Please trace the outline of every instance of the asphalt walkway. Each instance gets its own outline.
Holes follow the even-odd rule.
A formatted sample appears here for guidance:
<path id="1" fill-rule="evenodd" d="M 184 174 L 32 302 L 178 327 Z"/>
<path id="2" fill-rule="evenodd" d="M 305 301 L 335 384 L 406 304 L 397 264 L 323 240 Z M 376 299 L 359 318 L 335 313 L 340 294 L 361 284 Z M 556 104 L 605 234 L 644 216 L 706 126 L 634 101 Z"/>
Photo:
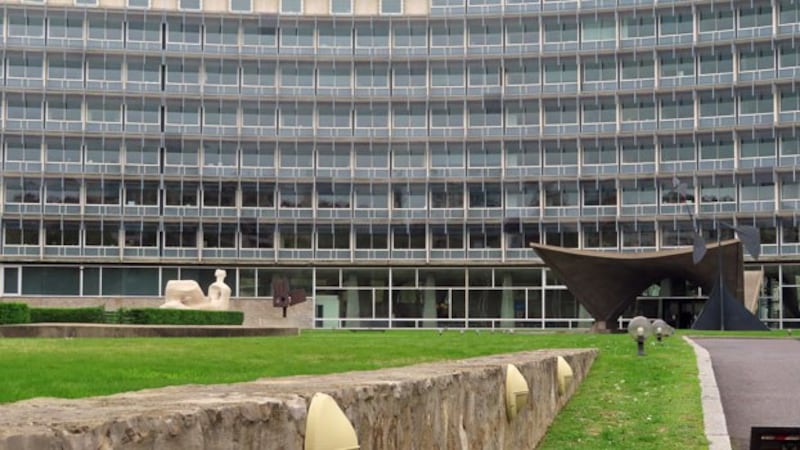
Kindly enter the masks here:
<path id="1" fill-rule="evenodd" d="M 790 339 L 692 338 L 696 343 L 708 352 L 724 414 L 723 427 L 727 424 L 731 447 L 735 450 L 749 449 L 751 426 L 800 427 L 800 340 Z M 706 406 L 709 395 L 704 388 L 704 411 L 708 435 L 709 419 Z M 698 352 L 698 366 L 701 366 L 701 354 Z M 701 384 L 703 384 L 703 370 L 701 370 Z M 711 410 L 711 422 L 715 421 Z"/>

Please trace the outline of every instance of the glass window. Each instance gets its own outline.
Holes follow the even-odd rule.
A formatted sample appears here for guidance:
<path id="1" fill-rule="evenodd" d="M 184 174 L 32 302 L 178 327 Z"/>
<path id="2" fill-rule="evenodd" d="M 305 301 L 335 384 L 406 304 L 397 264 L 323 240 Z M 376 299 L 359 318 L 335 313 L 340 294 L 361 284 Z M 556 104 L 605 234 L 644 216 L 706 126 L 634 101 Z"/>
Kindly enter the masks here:
<path id="1" fill-rule="evenodd" d="M 773 112 L 773 97 L 771 92 L 763 91 L 744 90 L 739 96 L 739 114 L 764 114 Z"/>
<path id="2" fill-rule="evenodd" d="M 714 32 L 734 29 L 733 10 L 730 8 L 723 8 L 718 5 L 714 5 L 711 7 L 700 10 L 699 15 L 699 32 Z"/>
<path id="3" fill-rule="evenodd" d="M 694 74 L 694 56 L 690 54 L 669 52 L 666 52 L 660 56 L 661 69 L 661 77 L 674 77 L 689 76 Z"/>
<path id="4" fill-rule="evenodd" d="M 340 24 L 334 25 L 320 25 L 318 28 L 318 48 L 331 48 L 348 49 L 352 48 L 352 26 Z"/>
<path id="5" fill-rule="evenodd" d="M 420 145 L 398 145 L 392 147 L 392 168 L 420 168 L 425 167 L 426 160 L 427 160 L 425 147 Z"/>
<path id="6" fill-rule="evenodd" d="M 257 143 L 242 143 L 242 167 L 262 167 L 271 168 L 275 167 L 275 150 L 274 145 L 267 145 L 269 144 L 260 145 Z"/>
<path id="7" fill-rule="evenodd" d="M 150 8 L 150 0 L 127 0 L 127 5 L 129 8 L 142 9 L 146 9 Z"/>
<path id="8" fill-rule="evenodd" d="M 385 48 L 389 47 L 389 42 L 390 26 L 386 23 L 377 23 L 371 22 L 367 24 L 356 24 L 355 30 L 356 36 L 356 48 Z"/>
<path id="9" fill-rule="evenodd" d="M 621 101 L 621 114 L 623 122 L 631 122 L 655 120 L 655 102 L 651 99 L 625 99 Z"/>
<path id="10" fill-rule="evenodd" d="M 388 146 L 376 144 L 356 144 L 354 149 L 356 168 L 389 168 L 389 151 Z"/>
<path id="11" fill-rule="evenodd" d="M 314 88 L 314 66 L 311 64 L 299 64 L 280 65 L 280 81 L 281 87 L 306 88 Z"/>
<path id="12" fill-rule="evenodd" d="M 452 64 L 450 65 L 437 65 L 431 67 L 431 87 L 464 87 L 464 68 L 460 65 Z"/>
<path id="13" fill-rule="evenodd" d="M 94 81 L 121 82 L 122 78 L 122 59 L 120 58 L 108 56 L 87 56 L 86 60 L 87 64 L 87 80 Z"/>
<path id="14" fill-rule="evenodd" d="M 399 48 L 416 48 L 427 47 L 428 43 L 427 25 L 420 23 L 401 24 L 395 24 L 393 28 L 394 33 L 393 34 L 394 47 Z"/>
<path id="15" fill-rule="evenodd" d="M 544 79 L 544 83 L 547 84 L 573 83 L 577 82 L 577 63 L 573 61 L 563 61 L 551 60 L 543 62 Z"/>
<path id="16" fill-rule="evenodd" d="M 461 22 L 446 22 L 442 23 L 433 23 L 430 25 L 431 33 L 431 47 L 460 47 L 464 45 L 464 28 Z"/>
<path id="17" fill-rule="evenodd" d="M 691 34 L 693 30 L 693 16 L 691 12 L 672 12 L 668 13 L 663 13 L 659 16 L 660 28 L 660 36 L 667 36 L 683 34 Z"/>
<path id="18" fill-rule="evenodd" d="M 498 22 L 483 22 L 481 23 L 471 23 L 469 26 L 469 46 L 500 46 L 503 42 L 503 34 L 501 24 Z"/>
<path id="19" fill-rule="evenodd" d="M 274 63 L 258 61 L 260 62 L 243 62 L 242 67 L 242 86 L 265 87 L 275 87 L 276 77 L 276 67 Z"/>
<path id="20" fill-rule="evenodd" d="M 229 8 L 231 12 L 252 12 L 252 0 L 230 0 Z"/>
<path id="21" fill-rule="evenodd" d="M 140 99 L 132 98 L 127 100 L 126 107 L 126 122 L 133 124 L 143 124 L 156 125 L 160 124 L 160 105 L 146 99 Z"/>
<path id="22" fill-rule="evenodd" d="M 108 15 L 98 16 L 90 15 L 87 20 L 88 30 L 88 37 L 90 40 L 107 41 L 122 41 L 123 18 L 120 16 L 114 16 Z M 149 5 L 144 6 L 149 8 Z"/>
<path id="23" fill-rule="evenodd" d="M 401 88 L 426 87 L 428 83 L 428 74 L 425 66 L 395 66 L 393 79 L 394 87 Z"/>
<path id="24" fill-rule="evenodd" d="M 403 105 L 393 105 L 393 126 L 396 128 L 427 128 L 427 110 L 424 104 L 411 104 Z"/>
<path id="25" fill-rule="evenodd" d="M 582 38 L 583 42 L 600 41 L 612 41 L 616 39 L 616 20 L 612 17 L 585 17 L 581 19 L 582 27 Z"/>
<path id="26" fill-rule="evenodd" d="M 93 205 L 120 205 L 120 184 L 118 181 L 100 180 L 86 180 L 86 203 Z"/>
<path id="27" fill-rule="evenodd" d="M 434 128 L 459 128 L 464 126 L 464 108 L 462 104 L 441 104 L 439 105 L 431 105 L 430 110 L 430 125 Z"/>
<path id="28" fill-rule="evenodd" d="M 700 160 L 734 159 L 734 142 L 728 137 L 720 136 L 714 139 L 704 139 L 700 141 Z"/>
<path id="29" fill-rule="evenodd" d="M 712 74 L 731 73 L 733 70 L 733 56 L 730 51 L 726 50 L 718 49 L 711 53 L 707 53 L 699 55 L 699 74 Z"/>
<path id="30" fill-rule="evenodd" d="M 448 167 L 457 168 L 463 168 L 465 164 L 465 159 L 464 148 L 459 144 L 430 144 L 430 151 L 431 167 L 438 168 L 444 168 Z"/>
<path id="31" fill-rule="evenodd" d="M 367 65 L 356 65 L 355 74 L 356 87 L 363 88 L 389 88 L 389 65 L 375 64 L 371 63 Z"/>
<path id="32" fill-rule="evenodd" d="M 578 164 L 578 150 L 576 142 L 562 143 L 548 142 L 543 145 L 544 149 L 544 165 L 549 167 L 560 166 L 573 166 Z"/>
<path id="33" fill-rule="evenodd" d="M 280 27 L 280 42 L 282 47 L 295 48 L 312 48 L 314 45 L 314 25 L 299 24 L 293 25 L 286 24 L 286 25 Z"/>
<path id="34" fill-rule="evenodd" d="M 585 60 L 583 64 L 584 74 L 583 81 L 588 82 L 615 81 L 617 76 L 616 63 L 615 59 L 604 59 Z"/>
<path id="35" fill-rule="evenodd" d="M 538 22 L 522 20 L 518 22 L 509 22 L 506 26 L 506 45 L 524 45 L 537 44 L 539 41 L 539 26 Z"/>
<path id="36" fill-rule="evenodd" d="M 689 96 L 674 96 L 661 99 L 660 101 L 661 109 L 661 120 L 684 119 L 690 119 L 694 117 L 694 100 Z"/>
<path id="37" fill-rule="evenodd" d="M 577 103 L 572 100 L 566 100 L 559 102 L 545 102 L 543 108 L 545 125 L 554 125 L 577 124 Z"/>
<path id="38" fill-rule="evenodd" d="M 7 114 L 8 119 L 39 121 L 43 120 L 43 102 L 42 97 L 34 95 L 19 95 L 7 94 L 6 98 Z"/>
<path id="39" fill-rule="evenodd" d="M 6 180 L 5 202 L 10 203 L 19 204 L 24 203 L 37 204 L 41 202 L 41 181 L 37 179 L 24 179 L 15 178 Z M 10 223 L 8 220 L 6 223 Z"/>
<path id="40" fill-rule="evenodd" d="M 160 58 L 150 57 L 137 58 L 133 57 L 127 59 L 127 80 L 131 82 L 153 84 L 160 84 L 161 80 L 160 67 Z"/>
<path id="41" fill-rule="evenodd" d="M 254 46 L 275 47 L 277 44 L 277 37 L 276 26 L 271 23 L 263 23 L 247 21 L 242 23 L 243 44 L 246 46 Z"/>
<path id="42" fill-rule="evenodd" d="M 747 71 L 768 70 L 774 68 L 774 57 L 775 51 L 770 47 L 756 47 L 754 48 L 747 46 L 740 52 L 739 67 L 741 71 Z"/>
<path id="43" fill-rule="evenodd" d="M 506 102 L 506 120 L 505 124 L 507 127 L 526 126 L 539 126 L 539 104 L 537 101 L 527 100 L 526 101 L 512 102 Z"/>
<path id="44" fill-rule="evenodd" d="M 584 144 L 582 151 L 583 159 L 583 165 L 617 164 L 617 150 L 615 144 L 612 142 L 606 142 L 598 141 Z"/>
<path id="45" fill-rule="evenodd" d="M 588 98 L 583 100 L 582 105 L 582 118 L 583 122 L 588 124 L 595 123 L 616 123 L 616 103 L 613 98 L 598 98 L 592 99 Z"/>
<path id="46" fill-rule="evenodd" d="M 380 0 L 380 8 L 381 14 L 388 15 L 403 14 L 403 0 Z"/>
<path id="47" fill-rule="evenodd" d="M 279 106 L 279 118 L 281 127 L 294 128 L 312 128 L 314 123 L 314 109 L 312 105 L 308 104 L 283 104 Z"/>
<path id="48" fill-rule="evenodd" d="M 48 37 L 52 39 L 83 39 L 83 28 L 84 22 L 82 16 L 73 16 L 67 15 L 65 16 L 50 16 L 48 19 Z M 86 5 L 93 6 L 97 1 L 75 0 L 77 5 Z"/>
<path id="49" fill-rule="evenodd" d="M 87 98 L 87 121 L 89 122 L 121 124 L 121 106 L 118 100 L 103 97 L 101 98 Z"/>
<path id="50" fill-rule="evenodd" d="M 81 59 L 72 57 L 65 55 L 52 55 L 48 57 L 48 69 L 47 74 L 49 79 L 79 81 L 83 81 L 83 63 Z"/>
<path id="51" fill-rule="evenodd" d="M 338 14 L 352 14 L 352 0 L 330 0 L 330 13 L 335 15 Z"/>
<path id="52" fill-rule="evenodd" d="M 184 10 L 192 10 L 194 11 L 202 9 L 202 0 L 179 0 L 179 9 Z"/>
<path id="53" fill-rule="evenodd" d="M 48 120 L 70 122 L 80 122 L 82 119 L 82 99 L 78 97 L 48 97 L 47 102 L 47 116 Z"/>
<path id="54" fill-rule="evenodd" d="M 508 61 L 506 68 L 506 85 L 535 85 L 540 83 L 540 77 L 539 60 L 529 60 L 513 61 Z"/>
<path id="55" fill-rule="evenodd" d="M 696 161 L 695 146 L 694 142 L 688 141 L 669 139 L 661 143 L 661 151 L 660 158 L 662 162 L 689 161 Z"/>
<path id="56" fill-rule="evenodd" d="M 546 21 L 544 24 L 544 43 L 563 43 L 578 42 L 578 24 L 577 19 L 572 19 L 560 16 L 558 16 L 557 20 L 551 21 Z"/>
<path id="57" fill-rule="evenodd" d="M 540 146 L 535 142 L 510 142 L 506 144 L 506 165 L 509 167 L 537 167 L 541 165 L 541 157 Z"/>
<path id="58" fill-rule="evenodd" d="M 200 61 L 186 60 L 181 59 L 179 60 L 167 60 L 166 81 L 169 84 L 182 84 L 195 85 L 199 84 Z"/>
<path id="59" fill-rule="evenodd" d="M 642 164 L 655 162 L 655 146 L 651 143 L 644 143 L 622 142 L 622 164 Z"/>
<path id="60" fill-rule="evenodd" d="M 45 33 L 44 22 L 44 16 L 40 13 L 29 11 L 20 12 L 14 11 L 8 11 L 8 37 L 15 37 L 43 38 Z"/>
<path id="61" fill-rule="evenodd" d="M 800 3 L 795 0 L 779 0 L 778 4 L 779 6 L 779 23 L 783 25 L 783 24 L 787 24 L 800 23 Z"/>
<path id="62" fill-rule="evenodd" d="M 741 137 L 740 142 L 740 153 L 742 158 L 763 158 L 767 157 L 772 158 L 776 157 L 777 153 L 777 142 L 775 138 L 770 136 L 748 136 Z"/>
<path id="63" fill-rule="evenodd" d="M 349 65 L 320 65 L 317 70 L 318 76 L 318 87 L 325 88 L 349 88 L 351 85 L 351 69 Z"/>
<path id="64" fill-rule="evenodd" d="M 277 110 L 277 104 L 263 102 L 261 103 L 252 103 L 248 102 L 241 105 L 242 111 L 242 125 L 245 127 L 266 127 L 273 128 L 276 126 Z"/>
<path id="65" fill-rule="evenodd" d="M 621 79 L 626 80 L 634 80 L 653 79 L 655 63 L 651 55 L 633 55 L 633 57 L 622 58 L 621 65 Z"/>
<path id="66" fill-rule="evenodd" d="M 750 28 L 772 26 L 772 6 L 768 4 L 761 5 L 745 6 L 739 9 L 739 28 Z"/>
<path id="67" fill-rule="evenodd" d="M 655 36 L 655 18 L 651 15 L 645 15 L 637 16 L 635 13 L 631 15 L 627 15 L 622 18 L 621 35 L 621 39 L 638 38 L 651 37 Z"/>
<path id="68" fill-rule="evenodd" d="M 699 111 L 700 117 L 731 116 L 735 115 L 735 103 L 733 95 L 730 91 L 717 91 L 710 94 L 706 94 L 699 97 Z"/>
<path id="69" fill-rule="evenodd" d="M 121 142 L 117 140 L 103 139 L 86 139 L 85 142 L 86 162 L 90 164 L 94 163 L 117 164 L 120 162 L 121 146 Z M 87 188 L 87 194 L 89 191 Z"/>
<path id="70" fill-rule="evenodd" d="M 153 19 L 148 20 L 144 19 L 131 19 L 127 22 L 128 28 L 127 35 L 127 39 L 134 42 L 157 43 L 161 43 L 161 31 L 162 29 L 160 21 Z"/>
<path id="71" fill-rule="evenodd" d="M 206 60 L 204 65 L 205 71 L 205 82 L 207 85 L 230 86 L 237 87 L 239 82 L 239 65 L 232 61 L 214 60 Z"/>
<path id="72" fill-rule="evenodd" d="M 7 64 L 8 68 L 7 75 L 8 79 L 42 79 L 44 63 L 43 55 L 35 53 L 26 52 L 21 54 L 7 53 Z"/>
<path id="73" fill-rule="evenodd" d="M 42 143 L 40 138 L 27 138 L 23 139 L 16 137 L 6 137 L 6 152 L 5 157 L 6 161 L 17 161 L 40 162 L 42 159 Z"/>
<path id="74" fill-rule="evenodd" d="M 355 125 L 357 129 L 387 128 L 389 119 L 388 108 L 386 105 L 369 104 L 356 104 L 355 109 Z"/>
<path id="75" fill-rule="evenodd" d="M 280 12 L 284 14 L 301 14 L 303 10 L 303 4 L 302 0 L 280 0 Z"/>

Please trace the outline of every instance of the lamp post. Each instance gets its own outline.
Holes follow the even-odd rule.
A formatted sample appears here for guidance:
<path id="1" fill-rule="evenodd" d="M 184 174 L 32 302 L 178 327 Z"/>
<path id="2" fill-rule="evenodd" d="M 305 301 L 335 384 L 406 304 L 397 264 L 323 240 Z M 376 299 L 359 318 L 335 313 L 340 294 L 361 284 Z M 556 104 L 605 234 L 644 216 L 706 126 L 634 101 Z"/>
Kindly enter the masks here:
<path id="1" fill-rule="evenodd" d="M 628 323 L 628 333 L 637 344 L 637 356 L 645 356 L 644 345 L 647 339 L 652 333 L 652 326 L 649 320 L 643 316 L 636 316 Z"/>

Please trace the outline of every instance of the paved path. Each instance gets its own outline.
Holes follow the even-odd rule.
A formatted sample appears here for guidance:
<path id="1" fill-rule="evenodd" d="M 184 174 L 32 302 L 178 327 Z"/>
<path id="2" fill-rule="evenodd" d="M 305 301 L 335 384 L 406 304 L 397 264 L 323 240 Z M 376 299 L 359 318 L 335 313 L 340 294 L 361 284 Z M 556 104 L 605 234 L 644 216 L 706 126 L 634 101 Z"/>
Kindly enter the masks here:
<path id="1" fill-rule="evenodd" d="M 710 355 L 724 411 L 732 446 L 736 450 L 749 448 L 751 426 L 777 426 L 800 427 L 800 341 L 793 339 L 744 339 L 722 338 L 692 338 L 696 343 L 706 349 Z"/>

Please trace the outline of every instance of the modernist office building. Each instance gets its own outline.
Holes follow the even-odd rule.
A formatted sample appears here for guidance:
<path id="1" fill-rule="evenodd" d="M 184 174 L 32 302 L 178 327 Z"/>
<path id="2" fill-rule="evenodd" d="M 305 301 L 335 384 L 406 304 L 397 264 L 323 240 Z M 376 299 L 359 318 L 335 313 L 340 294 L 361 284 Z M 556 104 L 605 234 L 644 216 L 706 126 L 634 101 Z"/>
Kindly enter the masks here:
<path id="1" fill-rule="evenodd" d="M 5 296 L 158 296 L 168 278 L 211 279 L 214 268 L 226 267 L 236 297 L 267 298 L 276 273 L 315 297 L 319 318 L 344 319 L 320 324 L 352 326 L 574 326 L 587 315 L 527 245 L 531 242 L 597 250 L 636 252 L 688 245 L 695 225 L 712 241 L 719 222 L 757 225 L 762 231 L 762 259 L 746 266 L 765 269 L 760 316 L 772 326 L 790 326 L 797 318 L 781 301 L 800 287 L 800 175 L 800 3 L 796 0 L 705 1 L 585 0 L 6 0 L 0 10 L 0 74 L 2 79 L 0 209 L 0 291 Z M 638 307 L 664 317 L 694 306 L 703 293 L 674 279 L 649 289 Z M 686 204 L 672 187 L 675 176 L 689 187 Z"/>

